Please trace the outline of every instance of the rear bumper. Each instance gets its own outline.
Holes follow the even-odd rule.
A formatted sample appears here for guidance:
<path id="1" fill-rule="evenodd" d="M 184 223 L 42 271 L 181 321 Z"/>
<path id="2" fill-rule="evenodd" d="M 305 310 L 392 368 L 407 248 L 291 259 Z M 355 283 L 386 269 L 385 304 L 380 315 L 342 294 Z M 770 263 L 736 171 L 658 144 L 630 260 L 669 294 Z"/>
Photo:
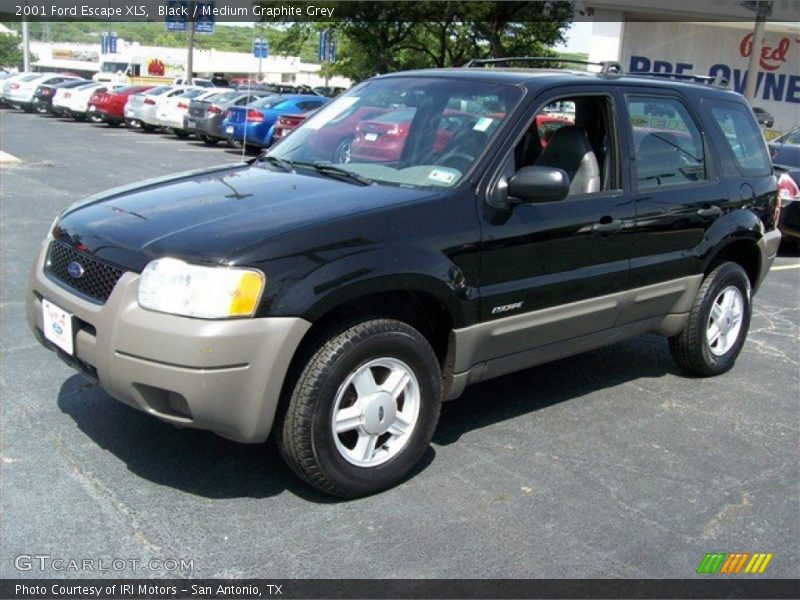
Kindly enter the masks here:
<path id="1" fill-rule="evenodd" d="M 758 243 L 761 256 L 761 263 L 759 271 L 759 277 L 753 289 L 753 294 L 757 291 L 770 269 L 777 255 L 782 236 L 778 228 L 764 234 Z"/>
<path id="2" fill-rule="evenodd" d="M 263 442 L 270 432 L 282 387 L 292 356 L 311 324 L 300 318 L 270 318 L 227 320 L 205 320 L 185 318 L 141 309 L 137 303 L 138 274 L 127 272 L 119 281 L 105 305 L 98 305 L 75 295 L 45 275 L 42 268 L 47 248 L 44 244 L 32 272 L 26 302 L 27 320 L 38 340 L 70 364 L 96 380 L 113 398 L 165 421 L 179 425 L 212 431 L 229 439 L 248 443 Z M 44 337 L 41 303 L 43 297 L 74 315 L 75 346 L 74 357 L 57 349 Z"/>

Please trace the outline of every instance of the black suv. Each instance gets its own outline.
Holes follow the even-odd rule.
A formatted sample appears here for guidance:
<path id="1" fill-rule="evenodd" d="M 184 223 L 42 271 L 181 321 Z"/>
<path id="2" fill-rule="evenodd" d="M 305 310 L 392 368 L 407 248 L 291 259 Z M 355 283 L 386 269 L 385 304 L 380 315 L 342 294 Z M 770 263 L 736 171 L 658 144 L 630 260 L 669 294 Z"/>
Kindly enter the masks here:
<path id="1" fill-rule="evenodd" d="M 475 67 L 397 73 L 373 78 L 339 96 L 266 153 L 246 163 L 186 173 L 113 190 L 72 205 L 54 222 L 34 267 L 27 300 L 27 319 L 39 340 L 123 402 L 177 425 L 207 429 L 240 442 L 263 442 L 272 431 L 287 462 L 305 481 L 331 494 L 352 497 L 387 489 L 407 475 L 425 452 L 437 423 L 441 402 L 459 397 L 467 385 L 652 331 L 667 336 L 674 358 L 689 373 L 709 377 L 731 369 L 746 339 L 753 296 L 769 269 L 779 244 L 779 202 L 767 148 L 749 106 L 739 94 L 707 84 L 617 73 Z"/>

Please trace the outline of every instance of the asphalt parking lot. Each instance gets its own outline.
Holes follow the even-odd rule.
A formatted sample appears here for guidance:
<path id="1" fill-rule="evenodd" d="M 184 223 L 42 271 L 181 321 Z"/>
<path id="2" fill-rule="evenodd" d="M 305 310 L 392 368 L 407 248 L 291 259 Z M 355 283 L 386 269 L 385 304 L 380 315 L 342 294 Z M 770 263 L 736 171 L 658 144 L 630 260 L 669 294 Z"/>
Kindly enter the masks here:
<path id="1" fill-rule="evenodd" d="M 734 371 L 715 379 L 684 378 L 671 360 L 665 339 L 647 336 L 478 385 L 445 408 L 432 446 L 414 477 L 387 493 L 356 501 L 335 501 L 301 484 L 282 463 L 273 444 L 242 446 L 203 432 L 176 429 L 114 401 L 37 344 L 24 321 L 25 283 L 36 251 L 58 209 L 103 189 L 181 170 L 239 160 L 235 152 L 159 134 L 147 134 L 5 110 L 0 112 L 0 149 L 21 160 L 0 165 L 0 341 L 0 549 L 0 577 L 183 576 L 206 577 L 378 577 L 498 578 L 691 577 L 706 552 L 773 552 L 766 577 L 800 577 L 800 258 L 782 254 L 757 297 L 749 339 Z M 140 567 L 104 572 L 18 570 L 20 555 L 44 555 L 61 559 L 192 560 L 191 568 Z"/>

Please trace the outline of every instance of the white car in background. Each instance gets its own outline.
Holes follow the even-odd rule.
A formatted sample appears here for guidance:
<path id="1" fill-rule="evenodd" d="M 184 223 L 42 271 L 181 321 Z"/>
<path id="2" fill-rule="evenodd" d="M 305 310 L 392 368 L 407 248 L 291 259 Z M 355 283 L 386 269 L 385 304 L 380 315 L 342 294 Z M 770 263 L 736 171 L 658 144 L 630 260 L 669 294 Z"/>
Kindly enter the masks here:
<path id="1" fill-rule="evenodd" d="M 183 138 L 188 137 L 189 133 L 184 130 L 184 118 L 188 111 L 191 100 L 205 100 L 213 97 L 223 92 L 231 90 L 224 88 L 191 88 L 182 93 L 166 98 L 158 105 L 157 112 L 157 118 L 159 126 L 167 130 L 171 130 L 176 136 Z"/>
<path id="2" fill-rule="evenodd" d="M 144 102 L 146 96 L 156 97 L 173 89 L 171 85 L 160 85 L 137 94 L 131 94 L 127 100 L 124 109 L 125 125 L 130 128 L 141 128 L 142 124 L 140 115 Z"/>
<path id="3" fill-rule="evenodd" d="M 6 99 L 6 95 L 10 92 L 11 86 L 16 83 L 17 84 L 24 78 L 33 78 L 37 76 L 37 73 L 29 72 L 20 72 L 12 74 L 4 78 L 0 84 L 0 105 L 7 106 L 9 105 Z"/>
<path id="4" fill-rule="evenodd" d="M 146 131 L 152 131 L 160 126 L 157 115 L 159 105 L 167 99 L 185 92 L 190 89 L 196 89 L 189 86 L 177 85 L 172 85 L 164 92 L 157 94 L 145 93 L 139 112 L 139 120 L 142 125 L 142 129 Z"/>
<path id="5" fill-rule="evenodd" d="M 183 77 L 177 77 L 171 82 L 175 85 L 185 85 L 197 87 L 212 88 L 216 86 L 211 80 L 203 78 L 199 78 L 195 77 L 190 79 Z"/>
<path id="6" fill-rule="evenodd" d="M 77 121 L 82 121 L 86 119 L 87 115 L 89 100 L 93 93 L 98 92 L 104 92 L 109 90 L 118 88 L 123 86 L 111 86 L 107 83 L 97 82 L 89 82 L 89 83 L 67 90 L 60 90 L 61 94 L 57 94 L 53 101 L 53 111 L 57 114 L 63 114 L 71 117 Z"/>
<path id="7" fill-rule="evenodd" d="M 4 85 L 3 95 L 6 103 L 16 107 L 20 108 L 26 112 L 32 112 L 33 106 L 34 93 L 39 85 L 60 83 L 64 81 L 81 79 L 80 77 L 52 72 L 48 72 L 29 75 L 18 79 L 10 78 L 11 80 L 7 87 Z"/>

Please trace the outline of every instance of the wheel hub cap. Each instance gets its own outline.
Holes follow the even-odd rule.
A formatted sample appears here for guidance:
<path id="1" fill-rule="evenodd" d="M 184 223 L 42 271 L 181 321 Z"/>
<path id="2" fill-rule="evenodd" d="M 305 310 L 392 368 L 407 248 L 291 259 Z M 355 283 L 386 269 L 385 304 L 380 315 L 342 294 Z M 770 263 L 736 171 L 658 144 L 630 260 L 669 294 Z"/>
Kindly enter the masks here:
<path id="1" fill-rule="evenodd" d="M 394 421 L 396 413 L 396 405 L 391 395 L 387 392 L 379 392 L 370 399 L 366 401 L 362 416 L 363 429 L 368 433 L 374 435 L 381 435 L 387 432 Z"/>
<path id="2" fill-rule="evenodd" d="M 334 403 L 331 423 L 335 446 L 342 457 L 350 463 L 360 467 L 371 467 L 379 465 L 394 457 L 404 448 L 414 431 L 418 419 L 420 407 L 420 388 L 415 374 L 409 366 L 400 360 L 386 357 L 372 360 L 358 367 L 345 380 L 338 390 Z"/>
<path id="3" fill-rule="evenodd" d="M 706 333 L 706 339 L 710 352 L 717 356 L 723 355 L 731 350 L 737 342 L 742 328 L 744 311 L 744 301 L 741 291 L 736 286 L 728 286 L 719 293 L 712 305 L 707 324 Z"/>

